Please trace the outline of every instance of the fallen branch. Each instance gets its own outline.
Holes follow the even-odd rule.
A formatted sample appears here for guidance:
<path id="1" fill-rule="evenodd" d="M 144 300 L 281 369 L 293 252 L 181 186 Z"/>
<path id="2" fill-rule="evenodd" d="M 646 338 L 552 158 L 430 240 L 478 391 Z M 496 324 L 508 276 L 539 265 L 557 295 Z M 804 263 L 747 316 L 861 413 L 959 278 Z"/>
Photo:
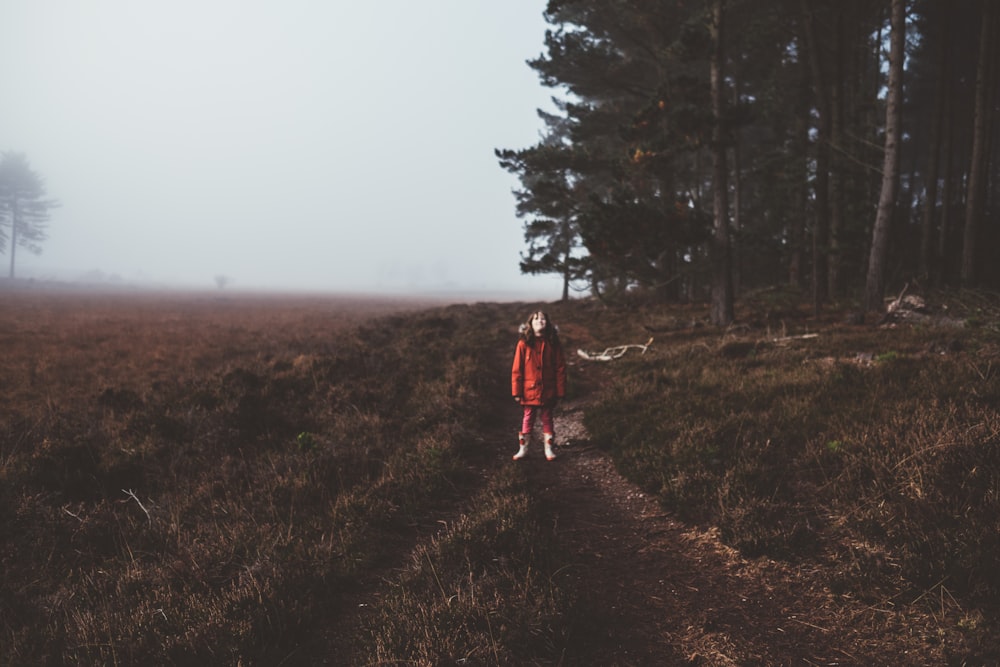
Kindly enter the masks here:
<path id="1" fill-rule="evenodd" d="M 582 358 L 593 361 L 611 361 L 622 357 L 631 349 L 641 349 L 641 354 L 645 354 L 653 341 L 652 337 L 644 344 L 633 344 L 610 347 L 599 353 L 590 352 L 580 349 L 577 350 L 577 354 Z"/>
<path id="2" fill-rule="evenodd" d="M 813 339 L 818 337 L 820 335 L 817 333 L 810 333 L 808 334 L 803 334 L 799 335 L 778 337 L 773 339 L 773 342 L 777 344 L 786 343 L 795 340 Z"/>
<path id="3" fill-rule="evenodd" d="M 127 496 L 133 499 L 137 503 L 139 507 L 145 514 L 150 525 L 152 521 L 150 513 L 147 509 L 138 498 L 135 493 L 131 490 L 126 490 L 122 489 L 122 491 Z"/>
<path id="4" fill-rule="evenodd" d="M 72 517 L 76 519 L 80 522 L 83 523 L 84 521 L 79 515 L 72 512 L 66 507 L 63 507 L 62 510 L 67 514 Z"/>

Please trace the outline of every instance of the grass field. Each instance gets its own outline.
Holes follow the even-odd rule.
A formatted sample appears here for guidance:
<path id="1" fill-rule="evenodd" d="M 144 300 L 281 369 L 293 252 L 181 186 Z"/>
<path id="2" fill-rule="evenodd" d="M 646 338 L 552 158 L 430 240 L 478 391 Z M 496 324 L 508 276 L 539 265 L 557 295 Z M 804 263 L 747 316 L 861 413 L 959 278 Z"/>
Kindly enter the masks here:
<path id="1" fill-rule="evenodd" d="M 570 561 L 525 469 L 509 465 L 511 415 L 507 373 L 518 323 L 529 311 L 528 304 L 437 304 L 358 298 L 7 291 L 0 300 L 0 664 L 491 664 L 559 664 L 573 634 L 577 594 L 559 577 Z M 1000 348 L 993 296 L 952 294 L 948 327 L 935 322 L 847 325 L 841 312 L 810 318 L 790 297 L 777 294 L 744 300 L 739 326 L 723 332 L 706 326 L 699 307 L 605 306 L 587 300 L 548 306 L 568 346 L 600 347 L 656 339 L 649 354 L 572 369 L 571 400 L 586 397 L 589 437 L 621 471 L 670 512 L 690 525 L 717 528 L 723 541 L 745 556 L 816 566 L 838 597 L 918 609 L 941 620 L 942 636 L 962 638 L 947 651 L 953 664 L 995 663 L 1000 579 Z"/>

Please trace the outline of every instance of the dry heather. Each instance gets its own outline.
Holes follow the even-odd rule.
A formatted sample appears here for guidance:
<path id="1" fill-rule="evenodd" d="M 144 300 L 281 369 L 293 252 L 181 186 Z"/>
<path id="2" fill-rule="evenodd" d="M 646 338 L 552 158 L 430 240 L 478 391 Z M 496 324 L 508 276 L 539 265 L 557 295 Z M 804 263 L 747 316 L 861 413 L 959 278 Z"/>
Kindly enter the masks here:
<path id="1" fill-rule="evenodd" d="M 1000 579 L 1000 319 L 997 299 L 989 294 L 938 295 L 934 308 L 948 317 L 891 317 L 858 325 L 836 312 L 819 321 L 790 304 L 745 303 L 740 325 L 726 332 L 708 332 L 688 326 L 662 328 L 654 354 L 625 360 L 605 396 L 588 411 L 586 422 L 595 440 L 605 443 L 619 468 L 672 513 L 690 524 L 717 527 L 723 541 L 745 555 L 820 568 L 830 591 L 843 599 L 859 600 L 875 608 L 895 607 L 921 611 L 936 618 L 950 664 L 993 664 L 1000 658 L 995 646 Z M 661 315 L 652 311 L 636 337 Z"/>
<path id="2" fill-rule="evenodd" d="M 577 575 L 587 571 L 588 512 L 613 526 L 618 498 L 597 505 L 554 467 L 511 466 L 508 437 L 515 416 L 506 380 L 514 334 L 529 304 L 433 305 L 327 298 L 0 292 L 0 566 L 0 664 L 558 664 L 593 656 L 629 665 L 628 655 L 680 656 L 696 664 L 793 664 L 795 645 L 734 649 L 704 599 L 684 632 L 703 620 L 717 646 L 730 643 L 730 653 L 683 653 L 681 635 L 663 634 L 641 649 L 603 636 L 592 615 L 616 584 L 596 569 L 593 589 L 581 591 Z M 739 326 L 723 333 L 704 325 L 700 307 L 607 306 L 583 301 L 550 306 L 570 351 L 656 339 L 649 353 L 608 364 L 573 361 L 570 403 L 583 417 L 590 438 L 566 449 L 565 470 L 593 474 L 579 451 L 610 458 L 645 494 L 692 529 L 718 535 L 745 571 L 772 572 L 778 563 L 809 572 L 810 590 L 825 590 L 827 609 L 889 606 L 920 618 L 925 635 L 903 644 L 886 629 L 870 629 L 856 646 L 898 646 L 886 654 L 941 658 L 954 665 L 997 662 L 997 523 L 1000 360 L 993 299 L 965 293 L 951 308 L 969 326 L 945 329 L 922 323 L 843 324 L 843 315 L 809 318 L 790 300 L 769 296 L 743 303 Z M 643 532 L 631 518 L 602 536 L 626 560 Z M 660 566 L 654 552 L 644 552 L 643 567 Z M 641 617 L 636 627 L 664 627 Z M 705 579 L 704 590 L 724 588 Z"/>
<path id="3" fill-rule="evenodd" d="M 2 664 L 79 663 L 270 663 L 316 633 L 315 621 L 328 616 L 361 575 L 397 554 L 400 542 L 437 505 L 446 503 L 463 473 L 458 455 L 476 421 L 458 423 L 483 387 L 470 348 L 455 348 L 450 320 L 434 315 L 389 316 L 368 328 L 356 328 L 376 315 L 411 310 L 420 304 L 340 299 L 218 298 L 178 295 L 5 292 L 0 337 L 4 402 L 0 406 L 0 546 L 4 571 L 0 617 Z"/>

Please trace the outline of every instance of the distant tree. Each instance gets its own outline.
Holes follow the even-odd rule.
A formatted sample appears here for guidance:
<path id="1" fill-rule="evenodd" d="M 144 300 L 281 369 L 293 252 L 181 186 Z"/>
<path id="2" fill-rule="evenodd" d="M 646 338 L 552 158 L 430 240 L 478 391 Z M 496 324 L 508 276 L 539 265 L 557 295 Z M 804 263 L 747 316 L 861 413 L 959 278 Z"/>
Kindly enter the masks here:
<path id="1" fill-rule="evenodd" d="M 36 254 L 41 252 L 40 243 L 47 238 L 45 231 L 50 218 L 49 209 L 60 206 L 57 201 L 47 198 L 43 179 L 31 169 L 25 153 L 4 152 L 0 164 L 0 250 L 10 249 L 9 277 L 14 279 L 16 250 L 20 246 Z"/>

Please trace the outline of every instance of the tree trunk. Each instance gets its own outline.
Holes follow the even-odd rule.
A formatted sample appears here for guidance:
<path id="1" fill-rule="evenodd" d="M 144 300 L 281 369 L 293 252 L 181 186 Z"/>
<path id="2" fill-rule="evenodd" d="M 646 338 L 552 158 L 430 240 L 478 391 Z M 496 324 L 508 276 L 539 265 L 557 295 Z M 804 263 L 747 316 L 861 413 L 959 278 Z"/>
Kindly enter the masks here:
<path id="1" fill-rule="evenodd" d="M 884 158 L 884 142 L 883 127 L 885 119 L 884 109 L 879 117 L 878 105 L 870 102 L 878 98 L 883 87 L 883 46 L 886 42 L 881 19 L 874 41 L 869 39 L 868 48 L 864 49 L 862 75 L 858 77 L 859 88 L 857 92 L 864 106 L 859 112 L 858 123 L 855 131 L 859 136 L 865 138 L 866 149 L 864 163 L 874 165 Z M 871 243 L 873 234 L 874 220 L 869 214 L 873 202 L 876 207 L 880 196 L 881 180 L 864 173 L 858 188 L 852 195 L 861 205 L 855 208 L 854 213 L 859 219 L 859 238 L 861 242 L 857 244 L 857 260 L 860 271 L 866 272 L 871 253 Z M 880 137 L 882 141 L 882 146 L 877 145 Z M 861 289 L 863 301 L 864 285 Z M 887 57 L 884 66 L 888 67 Z"/>
<path id="2" fill-rule="evenodd" d="M 15 277 L 15 261 L 16 249 L 18 242 L 18 233 L 20 224 L 18 203 L 16 194 L 11 205 L 11 224 L 10 247 L 9 277 L 12 281 Z"/>
<path id="3" fill-rule="evenodd" d="M 885 282 L 885 268 L 889 238 L 899 183 L 903 65 L 905 41 L 905 0 L 891 0 L 891 22 L 888 91 L 887 96 L 884 156 L 881 191 L 873 234 L 868 266 L 864 303 L 866 312 L 881 311 Z"/>
<path id="4" fill-rule="evenodd" d="M 823 303 L 827 301 L 827 257 L 830 222 L 829 199 L 829 190 L 831 115 L 826 69 L 823 62 L 822 51 L 815 25 L 815 20 L 806 0 L 802 0 L 806 41 L 813 77 L 813 86 L 816 98 L 817 113 L 819 118 L 816 145 L 816 170 L 814 190 L 815 218 L 812 239 L 812 287 L 814 311 L 818 314 Z"/>
<path id="5" fill-rule="evenodd" d="M 919 264 L 919 270 L 921 278 L 932 283 L 932 275 L 937 275 L 938 269 L 934 265 L 932 249 L 933 245 L 935 225 L 935 214 L 937 206 L 940 163 L 942 152 L 942 132 L 944 121 L 945 101 L 949 94 L 948 83 L 950 79 L 949 64 L 950 39 L 949 14 L 945 13 L 944 38 L 941 43 L 940 64 L 940 72 L 935 99 L 935 105 L 931 121 L 931 133 L 929 145 L 929 155 L 925 177 L 925 196 L 921 222 L 921 238 Z"/>
<path id="6" fill-rule="evenodd" d="M 948 284 L 953 277 L 952 264 L 950 260 L 948 242 L 951 235 L 952 214 L 953 180 L 952 168 L 953 164 L 953 121 L 954 111 L 952 101 L 953 92 L 949 83 L 944 113 L 945 122 L 941 150 L 943 158 L 943 164 L 942 168 L 943 178 L 941 197 L 941 212 L 937 243 L 937 253 L 936 262 L 937 270 L 935 284 L 941 286 Z"/>
<path id="7" fill-rule="evenodd" d="M 714 122 L 712 147 L 713 165 L 713 194 L 714 234 L 711 247 L 712 253 L 713 281 L 710 320 L 715 326 L 728 326 L 733 320 L 733 298 L 726 156 L 726 130 L 723 117 L 724 87 L 723 65 L 724 61 L 723 26 L 724 0 L 714 0 L 712 5 L 711 36 L 713 47 L 710 66 L 711 92 L 711 103 Z"/>
<path id="8" fill-rule="evenodd" d="M 567 264 L 564 264 L 563 277 L 563 281 L 561 299 L 564 302 L 568 301 L 569 299 L 570 270 L 568 264 L 568 257 L 567 259 Z"/>
<path id="9" fill-rule="evenodd" d="M 799 106 L 796 115 L 793 143 L 800 151 L 801 161 L 800 169 L 795 170 L 800 175 L 794 190 L 795 202 L 788 231 L 791 250 L 789 261 L 789 283 L 794 287 L 799 288 L 803 287 L 803 272 L 806 232 L 806 220 L 808 212 L 809 190 L 809 134 L 811 109 L 809 101 L 809 71 L 806 63 L 800 59 L 799 64 L 801 79 L 799 90 Z"/>
<path id="10" fill-rule="evenodd" d="M 995 111 L 988 115 L 986 126 L 987 142 L 987 154 L 985 159 L 984 172 L 986 179 L 984 198 L 984 205 L 986 209 L 992 212 L 991 217 L 994 227 L 994 233 L 992 237 L 994 241 L 998 238 L 996 226 L 1000 226 L 999 212 L 997 197 L 1000 180 L 1000 172 L 996 158 L 997 153 L 1000 149 L 1000 144 L 997 140 L 997 123 L 999 114 L 995 112 L 1000 106 L 1000 43 L 996 38 L 996 34 L 1000 27 L 1000 9 L 994 5 L 992 18 L 993 28 L 991 32 L 991 44 L 993 52 L 991 60 L 991 68 L 988 79 L 990 88 L 990 95 L 988 99 L 992 100 L 987 107 Z M 994 273 L 994 281 L 998 274 Z"/>
<path id="11" fill-rule="evenodd" d="M 979 58 L 977 70 L 974 110 L 972 148 L 967 189 L 960 282 L 965 288 L 975 285 L 977 270 L 977 240 L 984 207 L 985 182 L 987 175 L 987 120 L 990 83 L 988 78 L 991 66 L 993 18 L 997 6 L 994 0 L 983 0 Z"/>
<path id="12" fill-rule="evenodd" d="M 845 151 L 844 138 L 844 93 L 844 72 L 843 61 L 845 49 L 844 6 L 838 6 L 836 20 L 836 42 L 834 46 L 834 67 L 829 83 L 829 144 L 830 148 L 829 155 L 829 194 L 830 210 L 828 240 L 827 295 L 834 298 L 839 295 L 841 284 L 841 266 L 842 262 L 841 235 L 844 224 L 843 196 L 845 167 L 843 156 Z"/>
<path id="13" fill-rule="evenodd" d="M 734 297 L 740 293 L 743 279 L 743 259 L 739 241 L 741 237 L 742 221 L 741 217 L 742 197 L 741 150 L 741 138 L 738 129 L 734 132 L 733 141 L 733 166 L 732 173 L 733 177 L 732 228 L 735 236 L 731 241 L 732 249 L 733 291 Z M 733 89 L 733 104 L 737 107 L 740 103 L 740 89 L 739 80 L 735 79 Z"/>
<path id="14" fill-rule="evenodd" d="M 561 223 L 562 246 L 561 250 L 562 260 L 562 276 L 563 280 L 561 301 L 569 301 L 569 288 L 572 277 L 572 260 L 571 256 L 573 247 L 573 243 L 572 239 L 574 234 L 569 220 L 563 219 Z"/>

